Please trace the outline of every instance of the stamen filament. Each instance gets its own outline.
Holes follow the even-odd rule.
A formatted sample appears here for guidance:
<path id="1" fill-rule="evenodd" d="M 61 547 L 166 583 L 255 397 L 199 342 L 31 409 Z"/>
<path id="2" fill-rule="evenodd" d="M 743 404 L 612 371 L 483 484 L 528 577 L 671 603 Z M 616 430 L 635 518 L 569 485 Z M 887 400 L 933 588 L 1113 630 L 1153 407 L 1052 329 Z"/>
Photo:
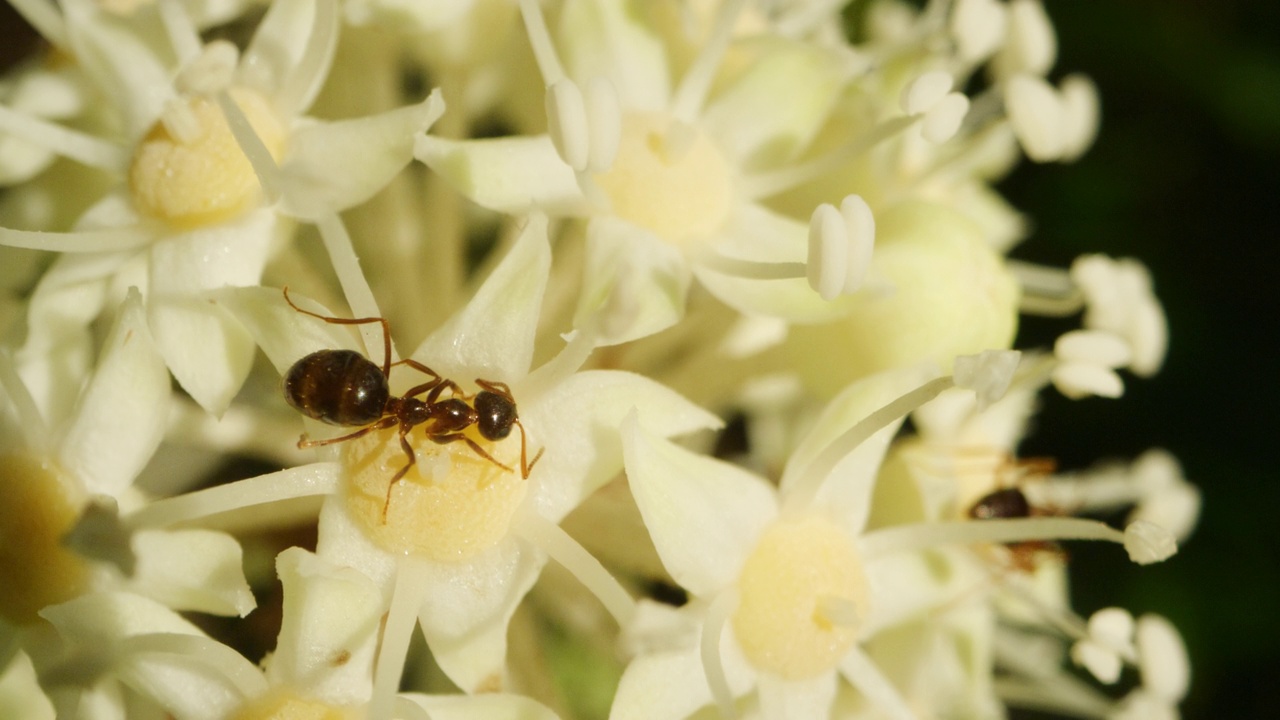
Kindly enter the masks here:
<path id="1" fill-rule="evenodd" d="M 10 109 L 0 104 L 0 130 L 31 142 L 61 156 L 91 167 L 116 175 L 123 176 L 130 161 L 125 150 L 119 146 L 90 135 Z"/>
<path id="2" fill-rule="evenodd" d="M 217 101 L 225 116 L 230 130 L 256 174 L 269 202 L 274 202 L 282 195 L 282 181 L 281 172 L 270 152 L 239 107 L 230 96 L 229 92 L 225 90 L 217 94 Z"/>
<path id="3" fill-rule="evenodd" d="M 557 355 L 529 374 L 519 385 L 519 396 L 529 402 L 555 387 L 580 370 L 596 347 L 597 334 L 591 326 L 585 329 L 579 329 Z"/>
<path id="4" fill-rule="evenodd" d="M 807 278 L 807 265 L 802 262 L 763 262 L 725 256 L 713 250 L 709 250 L 700 254 L 698 258 L 699 263 L 715 271 L 723 274 L 748 279 L 767 280 Z"/>
<path id="5" fill-rule="evenodd" d="M 737 715 L 732 692 L 727 680 L 720 651 L 721 638 L 724 627 L 737 607 L 739 599 L 736 589 L 730 588 L 723 591 L 710 603 L 704 616 L 700 642 L 700 654 L 704 670 L 711 693 L 724 720 L 736 720 Z"/>
<path id="6" fill-rule="evenodd" d="M 693 125 L 699 115 L 715 74 L 729 45 L 735 23 L 746 4 L 746 0 L 725 0 L 718 11 L 711 33 L 698 56 L 694 60 L 685 74 L 673 97 L 671 113 L 677 120 Z"/>
<path id="7" fill-rule="evenodd" d="M 326 78 L 336 48 L 338 23 L 336 3 L 332 0 L 319 0 L 314 7 L 314 19 L 309 38 L 302 55 L 290 73 L 282 82 L 276 99 L 277 105 L 286 116 L 298 115 L 310 103 Z"/>
<path id="8" fill-rule="evenodd" d="M 180 67 L 184 65 L 201 54 L 202 44 L 199 35 L 189 15 L 181 4 L 175 0 L 162 0 L 159 4 L 159 14 L 171 47 Z"/>
<path id="9" fill-rule="evenodd" d="M 868 150 L 900 133 L 909 127 L 921 121 L 921 116 L 900 116 L 883 122 L 842 147 L 808 161 L 776 170 L 753 175 L 744 179 L 741 186 L 742 193 L 751 200 L 759 200 L 773 196 L 838 169 Z"/>
<path id="10" fill-rule="evenodd" d="M 1068 271 L 1016 260 L 1006 260 L 1006 266 L 1018 280 L 1022 290 L 1019 308 L 1022 313 L 1051 317 L 1063 317 L 1078 313 L 1084 306 L 1084 296 L 1080 289 L 1072 280 Z"/>
<path id="11" fill-rule="evenodd" d="M 545 85 L 549 87 L 565 78 L 565 73 L 560 63 L 540 8 L 536 0 L 520 0 L 519 4 L 527 34 Z"/>
<path id="12" fill-rule="evenodd" d="M 18 248 L 67 253 L 99 253 L 134 249 L 150 244 L 155 237 L 141 226 L 131 226 L 117 229 L 61 232 L 29 231 L 0 227 L 0 245 Z"/>
<path id="13" fill-rule="evenodd" d="M 1006 543 L 1045 540 L 1101 540 L 1124 544 L 1126 537 L 1124 533 L 1098 521 L 1079 518 L 1038 517 L 1034 518 L 999 518 L 977 521 L 955 521 L 901 525 L 868 532 L 861 540 L 864 551 L 870 556 L 926 549 L 942 545 L 986 543 Z"/>
<path id="14" fill-rule="evenodd" d="M 427 570 L 424 561 L 410 554 L 401 558 L 397 565 L 395 583 L 383 630 L 374 677 L 373 693 L 368 709 L 367 717 L 371 720 L 390 720 L 406 659 L 407 651 L 424 597 L 431 584 L 432 576 Z"/>
<path id="15" fill-rule="evenodd" d="M 600 600 L 619 625 L 625 627 L 635 615 L 636 604 L 634 599 L 594 556 L 589 553 L 573 538 L 558 525 L 547 520 L 535 511 L 526 511 L 518 514 L 512 521 L 512 531 L 546 553 L 566 569 Z"/>
<path id="16" fill-rule="evenodd" d="M 336 273 L 349 307 L 355 317 L 383 317 L 363 272 L 350 237 L 338 213 L 327 212 L 314 219 L 322 240 Z M 367 352 L 380 351 L 384 344 L 381 328 L 375 322 L 358 326 Z M 392 362 L 397 361 L 399 357 L 392 344 Z"/>
<path id="17" fill-rule="evenodd" d="M 329 494 L 337 491 L 342 466 L 335 462 L 321 462 L 292 468 L 261 476 L 155 501 L 122 518 L 125 525 L 132 529 L 163 527 L 216 514 L 289 499 Z"/>
<path id="18" fill-rule="evenodd" d="M 854 646 L 840 662 L 840 671 L 855 687 L 881 710 L 895 720 L 916 720 L 916 716 L 902 696 L 859 647 Z"/>

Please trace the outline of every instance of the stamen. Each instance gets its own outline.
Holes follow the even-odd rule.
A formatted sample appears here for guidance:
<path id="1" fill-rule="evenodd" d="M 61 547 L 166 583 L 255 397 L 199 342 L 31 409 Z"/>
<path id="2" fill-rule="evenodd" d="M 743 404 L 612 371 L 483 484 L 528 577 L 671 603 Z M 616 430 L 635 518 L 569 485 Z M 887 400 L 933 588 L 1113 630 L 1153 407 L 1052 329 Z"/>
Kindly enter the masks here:
<path id="1" fill-rule="evenodd" d="M 568 78 L 563 78 L 547 86 L 545 94 L 545 102 L 548 124 L 548 133 L 562 160 L 576 171 L 581 172 L 587 168 L 590 141 L 588 123 L 583 95 L 575 82 Z"/>
<path id="2" fill-rule="evenodd" d="M 1117 398 L 1123 395 L 1124 388 L 1123 381 L 1115 371 L 1106 366 L 1085 362 L 1065 361 L 1056 366 L 1051 373 L 1051 380 L 1060 393 L 1070 399 L 1081 399 L 1092 396 L 1111 398 Z"/>
<path id="3" fill-rule="evenodd" d="M 930 71 L 920 75 L 903 89 L 900 99 L 900 108 L 908 115 L 918 115 L 927 112 L 935 107 L 952 89 L 955 82 L 949 73 L 942 71 Z"/>
<path id="4" fill-rule="evenodd" d="M 0 131 L 16 136 L 64 157 L 111 174 L 123 176 L 129 164 L 129 157 L 124 148 L 84 133 L 12 110 L 0 104 Z"/>
<path id="5" fill-rule="evenodd" d="M 604 568 L 602 564 L 557 524 L 550 522 L 533 510 L 518 513 L 512 522 L 511 529 L 519 536 L 545 552 L 566 569 L 597 597 L 622 628 L 626 627 L 636 613 L 636 602 L 614 577 Z"/>
<path id="6" fill-rule="evenodd" d="M 758 200 L 778 194 L 845 166 L 852 160 L 880 143 L 892 138 L 921 120 L 918 116 L 903 116 L 884 121 L 864 134 L 840 148 L 808 161 L 777 170 L 752 175 L 742 180 L 741 189 L 745 197 L 751 200 Z"/>
<path id="7" fill-rule="evenodd" d="M 1063 124 L 1065 111 L 1061 100 L 1054 89 L 1041 78 L 1021 73 L 1007 81 L 1004 95 L 1006 110 L 1010 123 L 1028 158 L 1036 162 L 1047 162 L 1059 159 L 1063 153 L 1067 142 Z"/>
<path id="8" fill-rule="evenodd" d="M 292 468 L 261 476 L 155 501 L 123 517 L 124 526 L 133 529 L 165 527 L 182 522 L 259 505 L 297 498 L 330 494 L 336 491 L 342 474 L 340 464 L 333 462 L 321 462 Z"/>
<path id="9" fill-rule="evenodd" d="M 1009 4 L 1009 38 L 1004 50 L 1013 72 L 1025 72 L 1042 76 L 1051 68 L 1056 58 L 1057 44 L 1053 26 L 1040 0 L 1015 0 Z"/>
<path id="10" fill-rule="evenodd" d="M 23 434 L 26 447 L 40 455 L 49 455 L 52 443 L 41 413 L 32 395 L 13 364 L 12 358 L 7 349 L 0 349 L 0 386 L 14 407 L 19 425 Z"/>
<path id="11" fill-rule="evenodd" d="M 700 655 L 710 691 L 724 720 L 736 720 L 737 714 L 720 651 L 721 638 L 724 627 L 736 609 L 739 599 L 736 590 L 730 588 L 721 592 L 709 605 L 704 616 L 700 641 Z"/>
<path id="12" fill-rule="evenodd" d="M 1128 365 L 1132 357 L 1129 345 L 1121 338 L 1113 333 L 1101 330 L 1077 330 L 1062 334 L 1054 344 L 1054 354 L 1066 362 L 1085 362 L 1112 368 L 1119 368 Z"/>
<path id="13" fill-rule="evenodd" d="M 954 137 L 959 130 L 970 107 L 969 97 L 961 93 L 949 93 L 931 109 L 924 116 L 921 132 L 924 139 L 934 144 L 940 144 Z"/>
<path id="14" fill-rule="evenodd" d="M 418 619 L 418 614 L 433 577 L 427 570 L 425 561 L 407 553 L 397 562 L 395 583 L 383 628 L 381 642 L 374 674 L 374 685 L 367 716 L 371 720 L 390 720 L 406 659 L 408 646 Z"/>
<path id="15" fill-rule="evenodd" d="M 185 62 L 175 81 L 175 87 L 181 94 L 212 95 L 227 89 L 232 82 L 239 58 L 239 49 L 233 44 L 224 40 L 214 40 L 201 49 L 197 48 L 196 55 Z M 182 102 L 184 106 L 188 103 Z"/>
<path id="16" fill-rule="evenodd" d="M 327 212 L 314 219 L 322 240 L 338 278 L 349 307 L 355 317 L 383 317 L 360 265 L 350 236 L 340 216 L 334 212 Z M 367 352 L 382 347 L 385 341 L 380 328 L 376 323 L 367 323 L 358 327 Z M 397 361 L 398 355 L 392 345 L 392 362 Z"/>
<path id="17" fill-rule="evenodd" d="M 1065 114 L 1065 146 L 1062 158 L 1064 162 L 1073 161 L 1082 155 L 1093 143 L 1096 137 L 1100 122 L 1098 90 L 1092 81 L 1086 76 L 1076 74 L 1067 77 L 1060 84 L 1059 92 Z"/>
<path id="18" fill-rule="evenodd" d="M 273 202 L 280 197 L 282 188 L 281 172 L 274 158 L 247 118 L 225 89 L 215 97 L 226 118 L 228 126 L 241 150 L 249 161 L 269 201 Z"/>
<path id="19" fill-rule="evenodd" d="M 190 17 L 183 6 L 176 0 L 160 0 L 159 5 L 159 15 L 179 66 L 184 66 L 201 54 L 201 39 Z"/>
<path id="20" fill-rule="evenodd" d="M 673 97 L 671 112 L 676 119 L 692 125 L 698 117 L 716 71 L 730 43 L 734 26 L 747 0 L 725 0 L 721 6 L 707 40 L 685 74 Z"/>
<path id="21" fill-rule="evenodd" d="M 338 14 L 335 0 L 318 0 L 314 5 L 314 20 L 309 38 L 303 53 L 289 75 L 283 81 L 276 95 L 276 106 L 286 116 L 297 115 L 310 104 L 328 76 L 328 71 L 336 49 L 338 28 Z"/>
<path id="22" fill-rule="evenodd" d="M 1052 317 L 1065 317 L 1079 312 L 1084 306 L 1085 297 L 1080 288 L 1072 279 L 1068 271 L 1016 260 L 1005 260 L 1006 268 L 1014 274 L 1022 288 L 1019 310 L 1024 313 Z"/>
<path id="23" fill-rule="evenodd" d="M 854 646 L 841 661 L 840 666 L 841 673 L 870 701 L 894 720 L 916 720 L 916 716 L 900 693 L 858 646 Z"/>
<path id="24" fill-rule="evenodd" d="M 544 82 L 549 87 L 557 83 L 566 76 L 560 63 L 537 0 L 520 0 L 519 5 L 528 37 Z"/>
<path id="25" fill-rule="evenodd" d="M 1005 7 L 996 0 L 957 0 L 952 11 L 950 27 L 951 33 L 956 42 L 959 56 L 969 62 L 977 62 L 993 54 L 1005 39 L 1008 20 Z"/>
<path id="26" fill-rule="evenodd" d="M 840 212 L 832 205 L 824 203 L 817 207 L 811 217 L 809 232 L 809 257 L 807 265 L 807 277 L 810 287 L 828 302 L 839 296 L 847 283 L 851 239 Z"/>

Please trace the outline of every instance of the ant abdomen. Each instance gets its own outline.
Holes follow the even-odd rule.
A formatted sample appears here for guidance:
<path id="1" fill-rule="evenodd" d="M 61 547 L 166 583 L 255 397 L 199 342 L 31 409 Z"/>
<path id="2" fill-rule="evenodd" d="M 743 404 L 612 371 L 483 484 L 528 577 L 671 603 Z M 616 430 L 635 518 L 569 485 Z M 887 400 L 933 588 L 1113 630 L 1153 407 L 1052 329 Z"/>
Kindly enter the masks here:
<path id="1" fill-rule="evenodd" d="M 320 350 L 297 361 L 284 377 L 284 394 L 287 402 L 308 417 L 333 425 L 354 426 L 371 424 L 383 417 L 390 394 L 386 376 L 380 368 L 360 353 L 349 350 Z"/>

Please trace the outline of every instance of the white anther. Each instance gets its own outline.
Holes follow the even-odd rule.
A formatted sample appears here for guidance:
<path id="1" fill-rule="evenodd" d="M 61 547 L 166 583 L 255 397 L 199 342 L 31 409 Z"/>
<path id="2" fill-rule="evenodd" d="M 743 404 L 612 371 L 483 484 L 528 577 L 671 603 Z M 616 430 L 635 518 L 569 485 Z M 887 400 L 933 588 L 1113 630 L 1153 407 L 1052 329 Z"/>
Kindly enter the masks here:
<path id="1" fill-rule="evenodd" d="M 1076 643 L 1071 650 L 1071 657 L 1077 664 L 1084 667 L 1101 682 L 1108 684 L 1116 682 L 1123 667 L 1122 655 L 1132 657 L 1135 651 L 1133 645 L 1134 620 L 1129 612 L 1121 608 L 1112 607 L 1101 610 L 1090 617 L 1087 627 L 1088 637 Z"/>
<path id="2" fill-rule="evenodd" d="M 925 114 L 921 130 L 923 137 L 931 143 L 940 144 L 952 138 L 958 131 L 970 107 L 970 102 L 967 96 L 957 91 L 946 95 L 932 108 Z"/>
<path id="3" fill-rule="evenodd" d="M 1149 492 L 1142 498 L 1128 517 L 1128 522 L 1146 521 L 1167 529 L 1179 541 L 1185 540 L 1195 528 L 1201 511 L 1202 499 L 1199 489 L 1189 482 L 1181 481 L 1173 485 Z"/>
<path id="4" fill-rule="evenodd" d="M 847 273 L 845 277 L 844 292 L 849 295 L 861 288 L 868 272 L 874 249 L 876 228 L 874 215 L 865 200 L 860 195 L 850 195 L 845 197 L 840 206 L 840 212 L 848 234 Z"/>
<path id="5" fill-rule="evenodd" d="M 929 71 L 916 78 L 904 88 L 900 100 L 901 107 L 906 114 L 915 115 L 927 112 L 940 102 L 952 89 L 955 82 L 949 73 L 942 71 Z"/>
<path id="6" fill-rule="evenodd" d="M 1138 521 L 1129 524 L 1124 531 L 1124 546 L 1133 562 L 1144 565 L 1160 562 L 1177 553 L 1177 544 L 1175 538 L 1168 530 L 1153 523 L 1145 521 Z"/>
<path id="7" fill-rule="evenodd" d="M 874 249 L 875 221 L 869 206 L 859 195 L 849 195 L 842 202 L 839 211 L 833 205 L 824 203 L 814 210 L 810 222 L 807 278 L 810 285 L 824 300 L 831 300 L 840 295 L 856 292 L 861 286 L 866 276 Z"/>
<path id="8" fill-rule="evenodd" d="M 996 0 L 957 0 L 953 7 L 949 30 L 956 42 L 959 56 L 965 61 L 976 62 L 993 54 L 1005 39 L 1008 19 L 1005 7 Z"/>
<path id="9" fill-rule="evenodd" d="M 1060 85 L 1059 92 L 1065 115 L 1063 161 L 1072 161 L 1080 157 L 1093 143 L 1097 135 L 1100 122 L 1100 109 L 1099 96 L 1096 85 L 1086 76 L 1075 74 L 1064 79 Z"/>
<path id="10" fill-rule="evenodd" d="M 239 57 L 239 49 L 227 40 L 214 40 L 204 45 L 201 53 L 180 70 L 174 82 L 175 89 L 181 94 L 212 95 L 230 86 L 236 69 Z"/>
<path id="11" fill-rule="evenodd" d="M 1127 366 L 1132 358 L 1130 346 L 1124 339 L 1110 332 L 1102 330 L 1077 330 L 1066 333 L 1059 337 L 1054 346 L 1054 354 L 1062 361 L 1095 364 L 1110 368 L 1118 368 Z"/>
<path id="12" fill-rule="evenodd" d="M 1004 48 L 1006 69 L 1016 72 L 1024 72 L 1043 76 L 1052 66 L 1056 58 L 1057 46 L 1054 28 L 1040 0 L 1013 0 L 1009 5 L 1009 38 Z"/>
<path id="13" fill-rule="evenodd" d="M 975 355 L 956 356 L 953 363 L 953 377 L 956 386 L 974 391 L 977 397 L 977 408 L 979 412 L 1002 397 L 1010 386 L 1022 355 L 1018 351 L 1008 350 L 989 350 Z"/>
<path id="14" fill-rule="evenodd" d="M 1067 361 L 1059 364 L 1053 369 L 1050 379 L 1056 388 L 1065 396 L 1071 399 L 1080 399 L 1091 396 L 1118 398 L 1123 394 L 1124 388 L 1123 381 L 1117 373 L 1108 367 L 1096 363 Z"/>
<path id="15" fill-rule="evenodd" d="M 545 101 L 548 124 L 548 132 L 555 147 L 562 160 L 576 171 L 581 172 L 587 168 L 589 149 L 588 123 L 584 99 L 579 87 L 570 79 L 564 78 L 548 86 L 545 95 Z"/>
<path id="16" fill-rule="evenodd" d="M 849 263 L 849 239 L 847 226 L 840 212 L 833 205 L 825 203 L 818 206 L 811 217 L 809 233 L 809 251 L 807 267 L 807 278 L 810 286 L 825 300 L 834 300 L 845 288 Z"/>
<path id="17" fill-rule="evenodd" d="M 1055 89 L 1041 78 L 1026 74 L 1020 74 L 1010 79 L 1006 85 L 1004 97 L 1007 114 L 1014 131 L 1028 157 L 1037 162 L 1047 162 L 1060 158 L 1066 146 L 1066 137 L 1064 129 L 1066 111 Z"/>
<path id="18" fill-rule="evenodd" d="M 1168 338 L 1167 321 L 1162 307 L 1152 296 L 1140 301 L 1134 309 L 1130 327 L 1130 341 L 1132 345 L 1134 357 L 1132 364 L 1132 371 L 1143 378 L 1154 375 L 1161 367 L 1167 350 Z"/>
<path id="19" fill-rule="evenodd" d="M 1156 614 L 1146 614 L 1137 619 L 1136 640 L 1139 663 L 1144 687 L 1154 695 L 1174 705 L 1185 696 L 1189 687 L 1190 671 L 1187 650 L 1177 629 L 1166 619 Z"/>
<path id="20" fill-rule="evenodd" d="M 603 77 L 595 77 L 588 82 L 584 98 L 589 138 L 588 157 L 588 169 L 594 173 L 604 173 L 610 169 L 617 154 L 620 143 L 622 130 L 622 118 L 620 106 L 616 91 L 612 83 Z"/>

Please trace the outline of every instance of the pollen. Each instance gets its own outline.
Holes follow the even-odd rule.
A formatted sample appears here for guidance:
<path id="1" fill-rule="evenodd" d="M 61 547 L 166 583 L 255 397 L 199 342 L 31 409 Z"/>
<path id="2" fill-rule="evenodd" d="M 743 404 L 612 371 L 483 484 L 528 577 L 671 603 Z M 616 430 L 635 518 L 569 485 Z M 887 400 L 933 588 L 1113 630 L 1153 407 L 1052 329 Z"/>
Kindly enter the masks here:
<path id="1" fill-rule="evenodd" d="M 770 672 L 790 681 L 811 678 L 833 669 L 855 643 L 862 620 L 867 616 L 870 594 L 860 558 L 848 533 L 828 520 L 815 516 L 798 521 L 777 523 L 764 534 L 745 564 L 738 581 L 740 602 L 732 617 L 733 629 L 746 657 L 759 670 Z"/>
<path id="2" fill-rule="evenodd" d="M 71 528 L 78 515 L 77 494 L 58 470 L 49 463 L 25 454 L 0 454 L 0 578 L 0 617 L 16 625 L 26 625 L 38 621 L 37 612 L 43 607 L 72 599 L 84 591 L 89 577 L 89 566 L 77 555 L 62 546 L 61 539 Z"/>
<path id="3" fill-rule="evenodd" d="M 651 231 L 670 243 L 682 244 L 706 237 L 721 228 L 729 214 L 733 192 L 730 167 L 717 147 L 705 135 L 694 128 L 682 127 L 676 132 L 673 118 L 660 114 L 634 113 L 624 116 L 618 153 L 610 170 L 594 177 L 611 202 L 613 213 L 630 222 Z"/>
<path id="4" fill-rule="evenodd" d="M 232 218 L 253 206 L 260 196 L 260 184 L 249 161 L 240 149 L 217 102 L 209 97 L 195 96 L 171 102 L 164 115 L 140 142 L 129 170 L 129 183 L 133 201 L 144 214 L 164 220 L 177 227 L 190 228 L 216 223 Z M 286 132 L 267 100 L 253 91 L 235 87 L 230 94 L 272 156 L 277 159 L 282 155 Z"/>
<path id="5" fill-rule="evenodd" d="M 511 519 L 526 494 L 527 484 L 518 471 L 520 440 L 514 436 L 500 442 L 476 441 L 489 453 L 512 468 L 509 460 L 514 459 L 516 471 L 509 471 L 472 452 L 463 441 L 442 445 L 420 437 L 410 439 L 418 457 L 416 465 L 392 487 L 389 505 L 387 501 L 388 482 L 407 461 L 395 428 L 368 434 L 345 444 L 343 457 L 349 480 L 346 507 L 372 540 L 390 552 L 414 553 L 438 562 L 464 562 L 494 546 L 508 535 Z"/>
<path id="6" fill-rule="evenodd" d="M 358 716 L 352 710 L 333 706 L 318 701 L 300 697 L 291 692 L 277 691 L 251 700 L 230 716 L 229 720 L 353 720 Z"/>

